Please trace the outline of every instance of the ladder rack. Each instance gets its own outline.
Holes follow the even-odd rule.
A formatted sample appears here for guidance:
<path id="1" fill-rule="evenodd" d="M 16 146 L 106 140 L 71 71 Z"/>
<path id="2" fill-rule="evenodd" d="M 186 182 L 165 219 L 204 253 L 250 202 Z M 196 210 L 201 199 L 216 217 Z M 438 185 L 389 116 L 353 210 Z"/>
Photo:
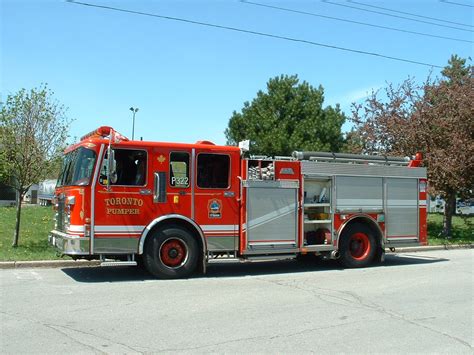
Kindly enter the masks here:
<path id="1" fill-rule="evenodd" d="M 401 157 L 368 155 L 358 154 L 341 153 L 325 152 L 310 152 L 295 151 L 293 153 L 293 157 L 299 160 L 322 161 L 326 162 L 349 163 L 366 164 L 391 165 L 398 165 L 405 166 L 410 163 L 410 159 L 407 157 L 405 158 Z"/>

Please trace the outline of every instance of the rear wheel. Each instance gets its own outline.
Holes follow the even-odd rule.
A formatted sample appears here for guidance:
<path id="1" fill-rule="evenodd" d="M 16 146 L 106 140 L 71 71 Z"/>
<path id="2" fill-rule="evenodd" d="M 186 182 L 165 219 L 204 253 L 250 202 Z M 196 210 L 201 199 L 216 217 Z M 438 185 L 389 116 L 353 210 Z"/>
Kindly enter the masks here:
<path id="1" fill-rule="evenodd" d="M 353 268 L 358 267 L 365 267 L 371 263 L 376 253 L 376 239 L 371 229 L 363 223 L 353 223 L 346 228 L 341 235 L 340 248 L 339 247 L 340 256 L 339 260 L 344 266 Z"/>
<path id="2" fill-rule="evenodd" d="M 195 271 L 198 260 L 198 244 L 192 235 L 185 229 L 175 225 L 161 228 L 148 237 L 145 247 L 143 260 L 146 268 L 151 274 L 159 278 L 180 278 L 187 277 Z"/>

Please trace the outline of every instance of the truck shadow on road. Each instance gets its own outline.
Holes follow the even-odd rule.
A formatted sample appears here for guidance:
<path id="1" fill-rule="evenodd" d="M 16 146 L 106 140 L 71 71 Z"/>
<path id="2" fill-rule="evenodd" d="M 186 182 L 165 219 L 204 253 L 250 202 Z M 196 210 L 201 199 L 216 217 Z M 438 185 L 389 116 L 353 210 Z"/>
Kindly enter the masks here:
<path id="1" fill-rule="evenodd" d="M 326 260 L 314 259 L 302 262 L 297 260 L 271 261 L 246 263 L 232 261 L 225 261 L 208 264 L 206 275 L 198 274 L 189 279 L 214 278 L 222 278 L 250 276 L 273 275 L 295 273 L 318 272 L 343 272 L 345 271 L 336 260 Z M 61 269 L 64 273 L 76 281 L 86 283 L 106 283 L 142 281 L 150 281 L 163 282 L 160 280 L 156 279 L 143 269 L 138 267 L 87 267 L 67 268 Z M 425 255 L 407 254 L 387 254 L 384 263 L 371 265 L 369 269 L 399 267 L 408 267 L 416 265 L 437 263 L 450 261 L 445 258 L 430 257 Z"/>

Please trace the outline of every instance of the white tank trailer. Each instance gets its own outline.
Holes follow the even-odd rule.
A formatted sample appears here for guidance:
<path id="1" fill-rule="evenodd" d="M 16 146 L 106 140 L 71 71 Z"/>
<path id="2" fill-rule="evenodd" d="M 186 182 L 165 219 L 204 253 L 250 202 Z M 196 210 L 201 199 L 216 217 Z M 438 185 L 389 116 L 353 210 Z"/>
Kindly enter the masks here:
<path id="1" fill-rule="evenodd" d="M 47 179 L 49 180 L 44 180 L 39 183 L 38 196 L 38 204 L 42 206 L 48 206 L 52 204 L 52 200 L 54 196 L 55 189 L 57 180 L 55 179 Z"/>

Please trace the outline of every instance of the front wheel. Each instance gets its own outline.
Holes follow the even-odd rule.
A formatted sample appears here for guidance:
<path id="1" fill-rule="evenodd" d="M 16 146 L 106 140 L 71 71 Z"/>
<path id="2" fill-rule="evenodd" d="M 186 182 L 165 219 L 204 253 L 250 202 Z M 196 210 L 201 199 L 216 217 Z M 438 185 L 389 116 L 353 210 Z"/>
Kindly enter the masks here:
<path id="1" fill-rule="evenodd" d="M 192 274 L 196 268 L 198 260 L 198 245 L 195 239 L 187 230 L 177 226 L 168 226 L 155 231 L 146 242 L 143 260 L 146 268 L 154 277 L 169 279 L 186 277 Z"/>
<path id="2" fill-rule="evenodd" d="M 367 226 L 361 223 L 353 223 L 346 228 L 341 235 L 340 248 L 339 247 L 340 255 L 339 260 L 343 266 L 352 268 L 361 267 L 365 267 L 371 263 L 376 253 L 376 244 L 375 237 L 371 229 Z"/>

